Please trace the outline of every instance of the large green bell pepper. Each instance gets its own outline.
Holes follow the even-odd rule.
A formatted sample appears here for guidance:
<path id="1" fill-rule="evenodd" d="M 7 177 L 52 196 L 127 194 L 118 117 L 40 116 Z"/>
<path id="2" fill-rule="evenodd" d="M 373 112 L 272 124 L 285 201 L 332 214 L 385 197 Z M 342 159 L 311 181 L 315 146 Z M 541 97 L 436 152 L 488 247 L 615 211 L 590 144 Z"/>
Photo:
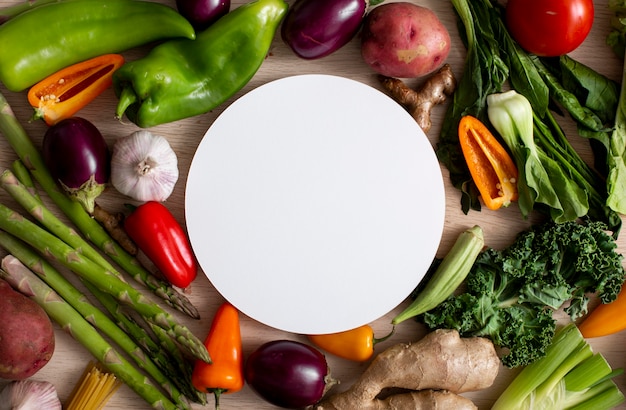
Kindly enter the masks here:
<path id="1" fill-rule="evenodd" d="M 199 34 L 195 40 L 177 39 L 168 41 L 157 46 L 144 58 L 127 63 L 115 72 L 113 79 L 114 88 L 119 100 L 115 116 L 121 119 L 124 114 L 139 127 L 146 128 L 206 113 L 218 106 L 246 85 L 257 71 L 266 57 L 278 27 L 288 8 L 285 0 L 255 0 L 231 11 Z"/>
<path id="2" fill-rule="evenodd" d="M 55 72 L 70 65 L 104 54 L 115 53 L 159 40 L 177 37 L 196 38 L 192 25 L 174 9 L 165 5 L 148 1 L 130 0 L 73 0 L 56 2 L 35 7 L 16 16 L 0 26 L 0 79 L 10 91 L 22 91 Z"/>

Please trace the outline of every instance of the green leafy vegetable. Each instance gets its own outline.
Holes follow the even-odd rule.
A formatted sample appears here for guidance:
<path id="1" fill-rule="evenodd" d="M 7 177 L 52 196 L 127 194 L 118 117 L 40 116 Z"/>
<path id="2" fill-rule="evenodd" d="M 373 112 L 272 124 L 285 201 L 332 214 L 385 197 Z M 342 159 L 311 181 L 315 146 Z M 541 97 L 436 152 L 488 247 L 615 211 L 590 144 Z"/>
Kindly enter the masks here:
<path id="1" fill-rule="evenodd" d="M 571 146 L 552 114 L 547 112 L 543 121 L 534 113 L 530 103 L 525 97 L 514 90 L 488 95 L 488 115 L 490 121 L 513 153 L 519 174 L 518 178 L 519 206 L 522 215 L 526 217 L 535 209 L 541 209 L 557 222 L 573 221 L 580 217 L 588 216 L 595 220 L 605 221 L 614 232 L 618 232 L 621 225 L 621 218 L 606 206 L 605 181 L 585 163 Z"/>
<path id="2" fill-rule="evenodd" d="M 623 257 L 615 251 L 617 246 L 613 238 L 605 232 L 606 226 L 600 222 L 567 222 L 558 224 L 550 221 L 520 234 L 512 245 L 500 251 L 489 248 L 479 255 L 466 280 L 467 287 L 464 293 L 451 297 L 434 309 L 424 314 L 423 321 L 431 328 L 456 328 L 464 336 L 487 336 L 498 346 L 509 350 L 501 359 L 510 368 L 529 364 L 542 357 L 550 344 L 556 328 L 556 322 L 553 316 L 554 310 L 564 307 L 573 321 L 587 312 L 588 293 L 596 293 L 605 304 L 616 299 L 625 277 L 625 271 L 621 264 Z"/>
<path id="3" fill-rule="evenodd" d="M 462 116 L 471 115 L 486 123 L 486 99 L 489 94 L 500 91 L 509 74 L 509 70 L 498 51 L 499 46 L 491 26 L 494 11 L 487 0 L 481 0 L 473 2 L 466 0 L 451 0 L 456 12 L 464 24 L 465 31 L 461 33 L 467 48 L 467 55 L 464 66 L 464 70 L 445 116 L 436 151 L 439 160 L 447 166 L 452 184 L 462 192 L 461 202 L 463 211 L 467 213 L 471 209 L 479 210 L 478 191 L 473 183 L 459 144 L 458 135 L 458 125 Z"/>
<path id="4" fill-rule="evenodd" d="M 626 47 L 626 0 L 609 0 L 608 4 L 609 8 L 614 14 L 611 20 L 611 30 L 607 38 L 607 43 L 613 50 L 617 56 L 624 58 Z"/>
<path id="5" fill-rule="evenodd" d="M 572 409 L 579 408 L 599 410 L 610 410 L 624 401 L 624 397 L 612 379 L 622 371 L 614 371 L 602 355 L 598 353 L 594 354 L 591 348 L 574 324 L 568 324 L 558 330 L 546 351 L 546 356 L 525 367 L 499 397 L 491 410 L 511 410 L 531 408 L 535 410 L 552 409 Z"/>
<path id="6" fill-rule="evenodd" d="M 542 211 L 558 221 L 571 221 L 583 215 L 605 222 L 617 237 L 621 226 L 621 220 L 616 210 L 607 204 L 607 187 L 602 178 L 614 165 L 606 160 L 609 149 L 609 137 L 615 116 L 618 85 L 611 80 L 567 56 L 556 58 L 540 58 L 526 53 L 510 36 L 503 21 L 501 4 L 494 0 L 452 0 L 453 5 L 465 32 L 464 39 L 467 49 L 464 71 L 445 117 L 436 150 L 439 159 L 449 170 L 452 184 L 462 192 L 461 207 L 466 214 L 471 209 L 480 210 L 479 195 L 461 155 L 458 141 L 457 130 L 461 116 L 469 114 L 486 121 L 486 96 L 501 92 L 505 82 L 531 102 L 535 124 L 534 131 L 541 133 L 533 145 L 538 146 L 526 157 L 516 159 L 517 168 L 526 168 L 528 180 L 518 180 L 518 191 L 528 193 L 520 202 L 521 214 L 526 217 L 533 210 Z M 595 169 L 590 168 L 571 147 L 553 113 L 560 110 L 566 110 L 576 122 L 579 134 L 589 139 L 595 155 Z M 528 166 L 527 159 L 537 164 L 537 159 L 541 159 L 544 176 L 539 178 L 539 166 Z M 624 160 L 623 172 L 626 179 L 626 160 Z M 547 177 L 555 179 L 552 184 L 545 181 Z M 527 181 L 533 185 L 529 187 L 524 186 Z M 626 181 L 620 186 L 626 188 Z"/>
<path id="7" fill-rule="evenodd" d="M 607 186 L 608 196 L 607 203 L 609 207 L 619 213 L 626 214 L 626 59 L 622 76 L 622 84 L 617 108 L 615 118 L 615 125 L 610 137 L 607 160 L 608 173 L 607 180 Z M 621 54 L 624 55 L 624 48 L 626 32 L 626 1 L 610 1 L 609 6 L 614 12 L 614 20 L 613 24 L 614 28 L 607 40 L 610 45 L 612 41 L 619 41 L 614 38 L 611 41 L 612 36 L 618 38 L 620 42 Z"/>

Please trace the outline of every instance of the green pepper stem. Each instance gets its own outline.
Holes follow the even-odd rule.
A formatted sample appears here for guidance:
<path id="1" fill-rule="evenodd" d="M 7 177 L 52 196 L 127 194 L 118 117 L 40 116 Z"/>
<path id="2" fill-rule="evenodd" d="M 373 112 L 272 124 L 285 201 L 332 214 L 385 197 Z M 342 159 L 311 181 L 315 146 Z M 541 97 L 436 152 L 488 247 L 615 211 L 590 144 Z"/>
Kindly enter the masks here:
<path id="1" fill-rule="evenodd" d="M 378 343 L 383 342 L 391 337 L 395 332 L 395 325 L 393 325 L 391 330 L 386 336 L 379 338 L 374 338 L 373 340 L 373 344 L 376 345 Z"/>
<path id="2" fill-rule="evenodd" d="M 128 86 L 124 86 L 120 94 L 118 104 L 116 108 L 116 113 L 115 115 L 116 119 L 121 120 L 129 106 L 137 102 L 137 97 L 132 88 Z"/>

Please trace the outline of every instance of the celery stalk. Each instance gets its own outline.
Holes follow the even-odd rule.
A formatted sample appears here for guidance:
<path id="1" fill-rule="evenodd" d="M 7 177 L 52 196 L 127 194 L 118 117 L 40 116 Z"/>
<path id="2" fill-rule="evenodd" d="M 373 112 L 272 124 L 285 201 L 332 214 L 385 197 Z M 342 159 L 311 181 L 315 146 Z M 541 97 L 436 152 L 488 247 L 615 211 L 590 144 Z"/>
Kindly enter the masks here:
<path id="1" fill-rule="evenodd" d="M 624 396 L 615 383 L 611 380 L 605 380 L 605 381 L 590 388 L 583 394 L 580 396 L 581 400 L 573 405 L 569 405 L 564 409 L 571 410 L 584 410 L 591 409 L 598 410 L 611 409 L 624 402 Z"/>
<path id="2" fill-rule="evenodd" d="M 588 388 L 592 385 L 601 381 L 612 372 L 611 366 L 601 354 L 594 354 L 593 356 L 581 363 L 564 377 L 565 386 L 568 391 L 581 391 Z M 592 381 L 592 376 L 595 378 Z"/>
<path id="3" fill-rule="evenodd" d="M 531 409 L 536 410 L 557 408 L 562 409 L 582 409 L 607 410 L 624 401 L 624 396 L 611 379 L 619 372 L 615 372 L 600 353 L 595 354 L 574 323 L 570 323 L 557 331 L 544 357 L 525 367 L 499 397 L 492 409 Z"/>
<path id="4" fill-rule="evenodd" d="M 540 359 L 525 367 L 499 397 L 492 407 L 492 410 L 512 410 L 520 407 L 526 398 L 532 393 L 558 369 L 559 365 L 570 356 L 570 354 L 578 348 L 583 339 L 581 334 L 575 326 L 565 326 L 556 332 L 552 343 L 546 350 L 546 355 Z"/>
<path id="5" fill-rule="evenodd" d="M 546 400 L 551 393 L 565 376 L 578 365 L 594 355 L 590 346 L 582 340 L 580 340 L 575 350 L 561 363 L 555 371 L 551 373 L 544 383 L 541 384 L 535 391 L 535 401 L 540 402 Z"/>

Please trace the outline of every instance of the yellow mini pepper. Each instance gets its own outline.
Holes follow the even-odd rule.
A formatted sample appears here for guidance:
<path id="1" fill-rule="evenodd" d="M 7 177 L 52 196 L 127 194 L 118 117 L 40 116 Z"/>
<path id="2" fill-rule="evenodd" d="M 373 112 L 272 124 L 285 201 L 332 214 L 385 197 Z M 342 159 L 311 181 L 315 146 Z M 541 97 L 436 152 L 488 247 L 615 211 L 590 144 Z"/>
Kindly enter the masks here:
<path id="1" fill-rule="evenodd" d="M 309 335 L 309 340 L 318 347 L 336 356 L 349 360 L 362 362 L 372 358 L 374 351 L 374 345 L 387 339 L 394 333 L 394 329 L 385 337 L 378 339 L 375 338 L 373 329 L 368 325 L 364 325 L 350 330 L 340 332 L 327 334 Z"/>

